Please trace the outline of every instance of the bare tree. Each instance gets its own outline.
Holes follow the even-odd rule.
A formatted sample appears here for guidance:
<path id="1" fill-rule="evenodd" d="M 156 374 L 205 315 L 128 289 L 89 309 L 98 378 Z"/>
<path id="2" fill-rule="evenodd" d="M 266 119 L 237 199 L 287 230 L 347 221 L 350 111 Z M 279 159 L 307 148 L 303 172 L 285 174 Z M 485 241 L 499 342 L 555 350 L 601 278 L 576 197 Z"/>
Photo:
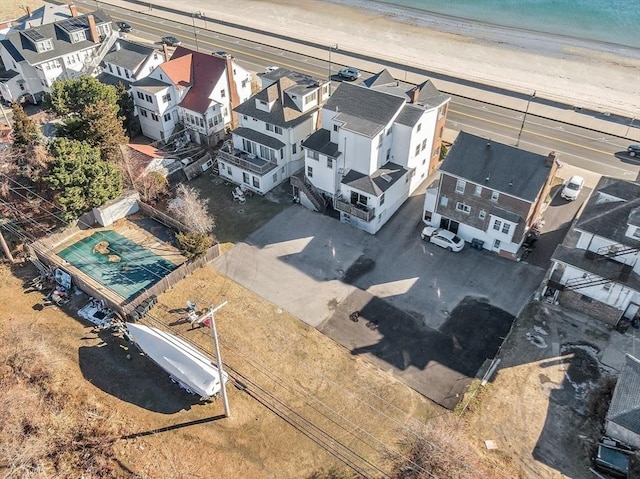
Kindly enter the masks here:
<path id="1" fill-rule="evenodd" d="M 203 234 L 210 233 L 214 226 L 214 219 L 209 213 L 207 207 L 209 199 L 201 199 L 199 191 L 192 187 L 181 184 L 177 189 L 175 198 L 169 202 L 168 208 L 174 216 L 177 219 L 187 226 L 193 232 Z"/>

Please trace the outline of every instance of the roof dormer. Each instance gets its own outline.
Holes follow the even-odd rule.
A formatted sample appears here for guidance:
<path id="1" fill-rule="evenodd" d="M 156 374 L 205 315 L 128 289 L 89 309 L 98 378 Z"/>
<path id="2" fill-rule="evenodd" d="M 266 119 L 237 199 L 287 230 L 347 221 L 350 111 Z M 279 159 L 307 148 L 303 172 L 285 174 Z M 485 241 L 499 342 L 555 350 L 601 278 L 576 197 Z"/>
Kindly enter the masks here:
<path id="1" fill-rule="evenodd" d="M 30 29 L 22 32 L 21 31 L 21 35 L 31 44 L 33 49 L 38 53 L 42 53 L 48 51 L 53 50 L 53 43 L 51 39 L 46 37 L 39 31 L 35 29 Z"/>

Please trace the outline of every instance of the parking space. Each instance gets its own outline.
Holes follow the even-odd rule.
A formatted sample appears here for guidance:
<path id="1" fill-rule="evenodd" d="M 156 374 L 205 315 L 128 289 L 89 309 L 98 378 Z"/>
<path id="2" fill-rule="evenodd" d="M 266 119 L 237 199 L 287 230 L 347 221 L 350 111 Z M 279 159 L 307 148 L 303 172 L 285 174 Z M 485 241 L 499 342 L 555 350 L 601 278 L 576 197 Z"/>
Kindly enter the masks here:
<path id="1" fill-rule="evenodd" d="M 352 351 L 393 372 L 414 389 L 448 408 L 454 407 L 468 382 L 488 358 L 493 358 L 514 317 L 529 299 L 543 278 L 544 270 L 528 264 L 510 261 L 486 251 L 480 251 L 467 247 L 460 253 L 452 253 L 420 239 L 422 194 L 410 198 L 394 217 L 377 235 L 373 236 L 297 205 L 289 207 L 213 263 L 215 268 L 237 282 L 317 328 Z M 355 312 L 359 321 L 352 321 Z"/>

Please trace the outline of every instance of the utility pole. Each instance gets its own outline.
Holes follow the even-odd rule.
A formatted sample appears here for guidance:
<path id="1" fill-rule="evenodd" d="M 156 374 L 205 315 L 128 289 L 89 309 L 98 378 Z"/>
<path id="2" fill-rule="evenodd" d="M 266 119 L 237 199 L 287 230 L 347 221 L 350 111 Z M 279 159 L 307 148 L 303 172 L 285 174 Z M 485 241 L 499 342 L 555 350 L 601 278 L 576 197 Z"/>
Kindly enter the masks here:
<path id="1" fill-rule="evenodd" d="M 4 238 L 1 227 L 0 230 L 0 244 L 5 254 L 10 261 L 11 263 L 15 263 L 15 261 L 7 244 Z M 3 219 L 0 221 L 0 225 L 5 223 L 7 219 Z"/>
<path id="2" fill-rule="evenodd" d="M 199 47 L 198 45 L 197 32 L 195 22 L 195 15 L 197 14 L 192 14 L 192 20 L 194 36 L 196 47 L 196 51 L 200 52 L 199 51 Z"/>
<path id="3" fill-rule="evenodd" d="M 224 408 L 224 413 L 225 417 L 230 417 L 230 410 L 227 396 L 225 382 L 224 383 L 223 363 L 221 357 L 215 321 L 215 312 L 224 307 L 227 303 L 226 299 L 223 303 L 216 307 L 211 306 L 209 314 L 211 318 L 211 326 L 212 334 L 217 361 L 217 365 L 219 373 L 219 379 L 221 386 L 221 390 Z"/>
<path id="4" fill-rule="evenodd" d="M 329 62 L 328 69 L 328 76 L 330 84 L 329 85 L 329 93 L 331 93 L 331 87 L 332 73 L 331 52 L 333 49 L 338 50 L 338 43 L 329 46 L 329 54 L 328 58 Z"/>
<path id="5" fill-rule="evenodd" d="M 534 91 L 527 101 L 527 104 L 523 119 L 517 138 L 516 145 L 514 146 L 519 146 L 519 143 L 520 139 L 526 119 L 531 101 L 535 98 L 536 94 L 536 91 Z"/>

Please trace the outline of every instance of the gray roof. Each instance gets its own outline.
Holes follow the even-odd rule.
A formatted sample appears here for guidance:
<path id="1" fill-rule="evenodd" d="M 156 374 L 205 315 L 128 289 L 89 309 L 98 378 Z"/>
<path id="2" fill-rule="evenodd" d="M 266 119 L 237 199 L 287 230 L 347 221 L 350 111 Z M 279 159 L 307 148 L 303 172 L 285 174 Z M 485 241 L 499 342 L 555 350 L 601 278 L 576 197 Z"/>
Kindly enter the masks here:
<path id="1" fill-rule="evenodd" d="M 386 68 L 371 77 L 361 82 L 361 85 L 374 90 L 404 98 L 415 106 L 426 110 L 438 107 L 450 99 L 449 96 L 441 93 L 429 79 L 420 84 L 415 86 L 407 83 L 403 83 L 393 78 Z M 414 103 L 413 96 L 415 89 L 418 93 L 417 99 Z"/>
<path id="2" fill-rule="evenodd" d="M 322 81 L 311 76 L 284 69 L 279 69 L 268 74 L 277 76 L 272 83 L 234 109 L 238 114 L 250 117 L 285 128 L 291 128 L 303 122 L 320 108 L 317 106 L 303 113 L 289 95 L 303 96 L 317 90 L 320 97 L 319 89 Z M 275 100 L 270 112 L 256 108 L 256 100 L 270 103 Z"/>
<path id="3" fill-rule="evenodd" d="M 394 118 L 405 102 L 404 98 L 379 92 L 362 86 L 357 86 L 342 82 L 324 106 L 327 110 L 336 111 L 335 120 L 342 123 L 344 129 L 358 133 L 367 137 L 372 138 L 379 134 L 388 123 Z"/>
<path id="4" fill-rule="evenodd" d="M 133 83 L 133 86 L 142 88 L 148 91 L 155 92 L 168 88 L 171 84 L 149 77 L 145 77 Z"/>
<path id="5" fill-rule="evenodd" d="M 379 197 L 397 181 L 409 172 L 408 170 L 400 165 L 388 161 L 382 168 L 377 170 L 371 175 L 366 175 L 354 170 L 350 170 L 343 178 L 341 183 L 354 189 Z"/>
<path id="6" fill-rule="evenodd" d="M 636 291 L 640 291 L 640 278 L 637 273 L 630 271 L 625 264 L 606 257 L 589 257 L 585 249 L 580 249 L 568 244 L 564 243 L 557 246 L 552 256 L 552 260 L 569 265 L 586 272 L 622 285 L 632 289 Z"/>
<path id="7" fill-rule="evenodd" d="M 124 39 L 118 39 L 108 53 L 104 57 L 104 61 L 120 66 L 135 72 L 142 62 L 144 62 L 149 56 L 155 52 L 160 53 L 157 49 L 151 46 L 142 44 Z"/>
<path id="8" fill-rule="evenodd" d="M 19 30 L 24 30 L 44 24 L 51 23 L 71 17 L 71 11 L 68 5 L 58 5 L 46 4 L 38 8 L 31 10 L 31 15 L 26 14 L 13 21 L 12 29 Z"/>
<path id="9" fill-rule="evenodd" d="M 410 104 L 406 104 L 402 109 L 395 121 L 397 123 L 411 127 L 413 127 L 419 122 L 422 117 L 424 113 L 424 109 L 422 109 Z"/>
<path id="10" fill-rule="evenodd" d="M 628 354 L 625 357 L 625 363 L 620 373 L 609 408 L 606 419 L 636 434 L 640 434 L 640 360 Z"/>
<path id="11" fill-rule="evenodd" d="M 285 143 L 277 139 L 270 136 L 245 127 L 240 127 L 232 131 L 232 134 L 242 137 L 266 146 L 273 149 L 278 150 L 285 146 Z"/>
<path id="12" fill-rule="evenodd" d="M 103 84 L 117 86 L 120 82 L 126 87 L 127 91 L 132 84 L 131 81 L 116 76 L 111 74 L 107 71 L 103 71 L 95 77 Z"/>
<path id="13" fill-rule="evenodd" d="M 440 171 L 501 193 L 507 194 L 524 200 L 533 203 L 548 179 L 551 167 L 546 165 L 547 157 L 506 145 L 461 131 L 440 167 Z"/>
<path id="14" fill-rule="evenodd" d="M 312 134 L 305 140 L 302 142 L 302 146 L 311 150 L 313 150 L 333 158 L 339 157 L 340 153 L 337 144 L 330 141 L 331 133 L 325 129 L 319 129 Z"/>
<path id="15" fill-rule="evenodd" d="M 575 225 L 577 229 L 594 234 L 601 237 L 609 239 L 621 244 L 640 248 L 640 241 L 625 235 L 628 224 L 640 227 L 640 183 L 608 177 L 602 177 L 592 193 Z"/>
<path id="16" fill-rule="evenodd" d="M 24 31 L 10 31 L 2 42 L 4 46 L 16 62 L 26 60 L 30 65 L 34 65 L 75 52 L 95 47 L 97 44 L 88 39 L 72 44 L 67 33 L 83 30 L 88 30 L 88 14 L 30 28 Z M 27 37 L 45 39 L 51 39 L 54 49 L 38 53 Z M 111 18 L 104 12 L 99 10 L 90 14 L 94 16 L 96 25 L 111 23 Z"/>

